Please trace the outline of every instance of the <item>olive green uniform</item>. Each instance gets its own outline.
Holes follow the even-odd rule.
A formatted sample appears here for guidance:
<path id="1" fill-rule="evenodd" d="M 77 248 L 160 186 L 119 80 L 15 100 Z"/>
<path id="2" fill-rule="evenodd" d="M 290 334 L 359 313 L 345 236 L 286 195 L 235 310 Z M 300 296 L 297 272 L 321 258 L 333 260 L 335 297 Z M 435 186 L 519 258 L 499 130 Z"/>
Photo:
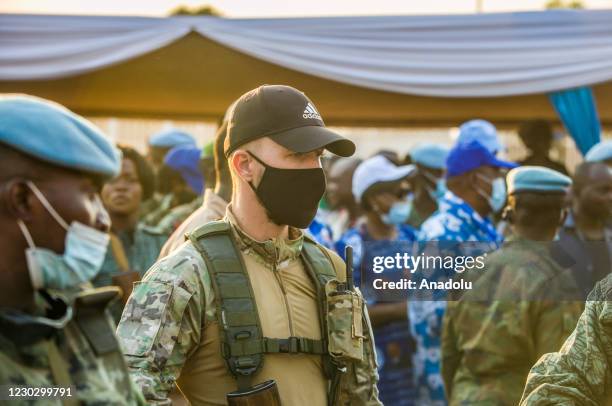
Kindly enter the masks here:
<path id="1" fill-rule="evenodd" d="M 584 310 L 574 331 L 557 352 L 550 353 L 543 355 L 530 371 L 525 388 L 521 405 L 525 406 L 546 405 L 599 405 L 612 406 L 612 274 L 603 280 L 599 282 L 589 296 Z"/>
<path id="2" fill-rule="evenodd" d="M 516 238 L 506 243 L 499 251 L 488 256 L 483 269 L 480 276 L 474 284 L 473 290 L 467 291 L 459 301 L 449 302 L 445 316 L 442 337 L 442 373 L 450 405 L 474 404 L 491 405 L 516 405 L 519 400 L 529 369 L 540 356 L 559 347 L 572 331 L 582 310 L 582 303 L 560 300 L 570 295 L 574 288 L 572 277 L 553 260 L 549 251 L 550 244 Z"/>

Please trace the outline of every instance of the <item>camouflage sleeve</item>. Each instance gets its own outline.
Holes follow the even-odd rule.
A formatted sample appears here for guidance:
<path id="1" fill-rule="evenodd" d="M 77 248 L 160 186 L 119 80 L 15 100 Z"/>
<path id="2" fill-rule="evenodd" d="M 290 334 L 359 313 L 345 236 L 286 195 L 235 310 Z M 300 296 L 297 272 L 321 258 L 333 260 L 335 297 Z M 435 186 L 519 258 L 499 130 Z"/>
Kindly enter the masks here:
<path id="1" fill-rule="evenodd" d="M 170 405 L 169 395 L 185 361 L 195 348 L 199 342 L 207 307 L 204 289 L 206 273 L 202 271 L 205 266 L 199 255 L 191 245 L 187 245 L 174 254 L 156 263 L 146 274 L 144 280 L 136 284 L 126 306 L 117 330 L 131 375 L 136 383 L 141 389 L 148 403 L 158 405 Z"/>
<path id="2" fill-rule="evenodd" d="M 573 333 L 565 342 L 559 352 L 546 354 L 542 356 L 532 369 L 528 377 L 521 405 L 526 406 L 555 404 L 560 405 L 570 404 L 593 405 L 604 404 L 605 391 L 612 381 L 612 312 L 612 302 L 606 301 L 588 301 L 585 309 Z"/>
<path id="3" fill-rule="evenodd" d="M 364 303 L 362 310 L 363 324 L 363 334 L 365 337 L 363 343 L 363 361 L 351 364 L 347 369 L 346 373 L 342 375 L 339 391 L 339 405 L 364 406 L 383 406 L 378 397 L 378 390 L 377 386 L 378 380 L 377 364 L 373 333 L 367 309 Z M 346 281 L 346 268 L 345 264 L 342 260 L 335 252 L 325 249 L 326 252 L 332 261 L 339 281 Z"/>
<path id="4" fill-rule="evenodd" d="M 453 323 L 454 318 L 453 314 L 459 302 L 449 301 L 447 304 L 447 308 L 443 318 L 443 324 L 441 340 L 441 372 L 444 383 L 445 392 L 448 399 L 450 399 L 453 381 L 457 368 L 461 361 L 461 353 L 457 350 L 456 339 Z"/>

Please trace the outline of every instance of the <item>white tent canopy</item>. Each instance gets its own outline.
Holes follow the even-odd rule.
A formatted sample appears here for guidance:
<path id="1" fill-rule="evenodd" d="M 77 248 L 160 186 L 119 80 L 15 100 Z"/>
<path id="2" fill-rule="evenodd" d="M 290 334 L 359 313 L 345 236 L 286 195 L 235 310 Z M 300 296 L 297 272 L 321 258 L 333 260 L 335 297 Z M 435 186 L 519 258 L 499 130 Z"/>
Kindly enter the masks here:
<path id="1" fill-rule="evenodd" d="M 118 64 L 164 47 L 194 32 L 222 45 L 270 63 L 318 77 L 370 89 L 423 96 L 450 97 L 488 97 L 543 93 L 612 80 L 612 11 L 559 11 L 473 15 L 315 18 L 285 19 L 225 19 L 210 17 L 186 17 L 164 18 L 23 15 L 0 15 L 0 81 L 9 82 L 48 80 L 75 76 Z"/>

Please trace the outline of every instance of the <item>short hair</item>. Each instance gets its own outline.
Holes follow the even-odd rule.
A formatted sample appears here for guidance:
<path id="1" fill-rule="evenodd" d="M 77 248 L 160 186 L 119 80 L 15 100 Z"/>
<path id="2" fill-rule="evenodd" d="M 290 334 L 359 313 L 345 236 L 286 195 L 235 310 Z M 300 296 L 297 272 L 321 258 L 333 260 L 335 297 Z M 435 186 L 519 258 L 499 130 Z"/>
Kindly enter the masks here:
<path id="1" fill-rule="evenodd" d="M 520 192 L 520 193 L 511 194 L 508 198 L 508 204 L 515 212 L 514 221 L 523 223 L 531 228 L 550 228 L 558 225 L 560 214 L 567 204 L 566 195 L 565 193 Z M 528 224 L 522 221 L 523 217 Z"/>
<path id="2" fill-rule="evenodd" d="M 141 154 L 137 152 L 134 148 L 124 145 L 117 146 L 123 155 L 123 159 L 129 159 L 134 164 L 142 190 L 142 199 L 146 200 L 152 197 L 155 190 L 155 176 L 153 170 L 150 165 Z"/>

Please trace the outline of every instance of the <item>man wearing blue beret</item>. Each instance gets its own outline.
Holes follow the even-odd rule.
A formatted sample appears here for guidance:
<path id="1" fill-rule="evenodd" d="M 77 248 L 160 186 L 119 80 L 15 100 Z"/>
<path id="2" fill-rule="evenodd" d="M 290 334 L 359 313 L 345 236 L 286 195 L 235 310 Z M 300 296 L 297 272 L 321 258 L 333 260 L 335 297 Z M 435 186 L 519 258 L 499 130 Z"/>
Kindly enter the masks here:
<path id="1" fill-rule="evenodd" d="M 442 372 L 449 405 L 478 404 L 515 405 L 519 402 L 524 384 L 531 367 L 542 354 L 556 350 L 571 333 L 582 311 L 582 302 L 577 300 L 580 295 L 565 263 L 555 260 L 552 242 L 564 218 L 567 192 L 571 184 L 570 178 L 554 170 L 536 166 L 527 166 L 511 170 L 507 175 L 508 203 L 504 214 L 514 233 L 497 252 L 488 254 L 484 261 L 484 269 L 467 271 L 465 278 L 475 280 L 473 287 L 462 295 L 459 301 L 448 301 L 442 332 Z M 475 278 L 469 272 L 477 272 L 479 276 Z"/>
<path id="2" fill-rule="evenodd" d="M 442 145 L 430 143 L 424 143 L 416 146 L 410 152 L 411 161 L 415 166 L 417 170 L 412 179 L 413 194 L 412 207 L 407 223 L 417 229 L 438 209 L 438 200 L 442 198 L 446 192 L 446 183 L 444 178 L 449 148 Z"/>
<path id="3" fill-rule="evenodd" d="M 204 180 L 200 165 L 201 150 L 194 146 L 177 146 L 169 151 L 165 156 L 163 164 L 159 170 L 157 178 L 157 191 L 160 197 L 156 208 L 145 215 L 142 219 L 143 223 L 149 226 L 155 227 L 167 233 L 171 233 L 175 227 L 173 210 L 184 205 L 188 205 L 192 211 L 199 206 L 204 187 Z M 184 218 L 181 208 L 178 216 Z"/>
<path id="4" fill-rule="evenodd" d="M 175 206 L 164 215 L 158 223 L 157 227 L 166 233 L 170 234 L 190 215 L 202 205 L 205 184 L 205 180 L 202 168 L 202 151 L 196 147 L 186 147 L 180 146 L 172 149 L 167 155 L 164 161 L 166 165 L 180 175 L 182 182 L 179 182 L 179 191 L 171 193 L 174 197 L 184 194 L 185 198 L 181 204 Z M 180 190 L 187 190 L 186 194 Z"/>
<path id="5" fill-rule="evenodd" d="M 189 146 L 196 147 L 196 142 L 193 136 L 184 131 L 177 129 L 166 129 L 168 130 L 163 130 L 151 136 L 148 143 L 149 151 L 148 157 L 155 169 L 158 169 L 162 164 L 167 153 L 173 148 L 179 146 Z"/>
<path id="6" fill-rule="evenodd" d="M 0 398 L 24 396 L 19 388 L 60 388 L 53 395 L 65 405 L 89 404 L 128 405 L 144 404 L 142 396 L 129 377 L 112 324 L 105 311 L 109 303 L 120 295 L 117 288 L 81 290 L 99 271 L 105 256 L 108 239 L 109 218 L 100 200 L 99 191 L 104 181 L 119 174 L 120 155 L 108 139 L 90 123 L 62 107 L 43 100 L 21 96 L 0 97 L 0 243 L 2 254 L 0 261 L 0 381 L 3 385 Z"/>

